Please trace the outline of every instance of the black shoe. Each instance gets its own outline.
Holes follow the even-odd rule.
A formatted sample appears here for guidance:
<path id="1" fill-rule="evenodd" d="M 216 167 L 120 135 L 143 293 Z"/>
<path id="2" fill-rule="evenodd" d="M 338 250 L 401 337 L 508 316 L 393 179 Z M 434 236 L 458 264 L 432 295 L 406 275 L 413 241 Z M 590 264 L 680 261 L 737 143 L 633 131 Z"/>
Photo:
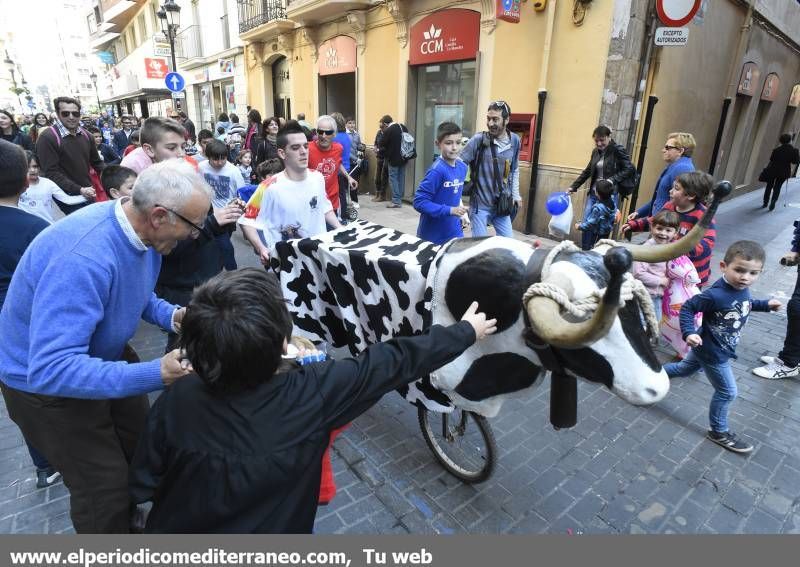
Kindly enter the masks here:
<path id="1" fill-rule="evenodd" d="M 748 453 L 753 450 L 753 446 L 737 438 L 737 436 L 729 431 L 720 433 L 711 431 L 708 431 L 707 438 L 721 446 L 733 452 L 740 453 Z"/>
<path id="2" fill-rule="evenodd" d="M 766 208 L 768 206 L 766 202 L 762 204 L 760 208 Z"/>
<path id="3" fill-rule="evenodd" d="M 37 469 L 37 479 L 36 488 L 45 488 L 54 484 L 61 478 L 61 473 L 55 470 L 51 467 L 44 469 Z"/>
<path id="4" fill-rule="evenodd" d="M 770 203 L 768 211 L 773 211 L 776 205 L 776 202 L 774 201 Z"/>

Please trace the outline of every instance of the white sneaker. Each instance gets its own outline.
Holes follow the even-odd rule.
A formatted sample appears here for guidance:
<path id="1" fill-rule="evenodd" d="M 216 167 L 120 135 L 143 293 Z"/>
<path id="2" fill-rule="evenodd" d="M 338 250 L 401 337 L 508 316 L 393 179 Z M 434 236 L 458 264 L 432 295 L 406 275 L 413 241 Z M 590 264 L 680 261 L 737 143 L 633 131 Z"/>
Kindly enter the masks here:
<path id="1" fill-rule="evenodd" d="M 352 204 L 355 209 L 360 209 L 360 207 L 359 203 L 355 202 L 353 203 Z"/>
<path id="2" fill-rule="evenodd" d="M 800 365 L 794 366 L 795 367 L 786 366 L 779 358 L 775 357 L 772 362 L 763 367 L 753 368 L 752 373 L 760 377 L 767 379 L 780 379 L 794 377 L 800 375 Z"/>
<path id="3" fill-rule="evenodd" d="M 775 361 L 776 357 L 765 355 L 760 357 L 760 359 L 763 363 L 768 365 L 773 363 Z"/>

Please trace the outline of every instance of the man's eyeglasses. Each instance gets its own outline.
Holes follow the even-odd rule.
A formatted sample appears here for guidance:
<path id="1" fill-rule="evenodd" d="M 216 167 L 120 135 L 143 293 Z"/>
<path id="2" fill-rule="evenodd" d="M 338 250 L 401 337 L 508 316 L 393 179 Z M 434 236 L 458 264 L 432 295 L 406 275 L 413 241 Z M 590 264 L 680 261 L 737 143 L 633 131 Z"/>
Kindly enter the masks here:
<path id="1" fill-rule="evenodd" d="M 206 232 L 204 228 L 199 226 L 193 222 L 176 211 L 170 208 L 156 203 L 153 206 L 162 208 L 173 214 L 181 220 L 190 225 L 193 229 L 191 235 L 197 235 L 201 233 L 206 235 Z"/>
<path id="2" fill-rule="evenodd" d="M 668 151 L 671 150 L 680 150 L 681 148 L 675 146 L 669 145 L 665 145 L 663 149 Z"/>
<path id="3" fill-rule="evenodd" d="M 323 135 L 332 136 L 335 134 L 335 130 L 329 130 L 319 129 L 318 128 L 317 133 Z"/>
<path id="4" fill-rule="evenodd" d="M 80 112 L 78 111 L 60 111 L 60 116 L 64 118 L 67 118 L 71 116 L 75 118 L 79 118 L 80 116 Z"/>

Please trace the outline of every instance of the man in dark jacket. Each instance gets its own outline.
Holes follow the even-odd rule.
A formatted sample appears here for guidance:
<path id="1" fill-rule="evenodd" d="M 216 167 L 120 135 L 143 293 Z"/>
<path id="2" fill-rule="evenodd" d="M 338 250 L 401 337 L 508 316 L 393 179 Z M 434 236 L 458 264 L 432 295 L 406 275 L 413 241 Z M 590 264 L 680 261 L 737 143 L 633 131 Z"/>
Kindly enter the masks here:
<path id="1" fill-rule="evenodd" d="M 388 168 L 385 162 L 385 153 L 382 147 L 384 132 L 388 125 L 382 121 L 379 124 L 379 129 L 376 134 L 374 144 L 376 159 L 376 165 L 375 182 L 376 194 L 372 201 L 379 202 L 387 200 L 385 191 L 388 184 Z"/>
<path id="2" fill-rule="evenodd" d="M 388 164 L 388 177 L 392 193 L 392 202 L 386 206 L 390 208 L 400 208 L 402 205 L 402 198 L 404 193 L 405 181 L 405 170 L 407 162 L 403 157 L 401 153 L 402 137 L 404 132 L 408 132 L 407 126 L 394 122 L 391 116 L 385 114 L 381 119 L 381 123 L 386 126 L 383 132 L 383 137 L 381 141 L 381 146 L 384 152 L 384 159 L 386 164 Z"/>
<path id="3" fill-rule="evenodd" d="M 67 97 L 58 97 L 53 101 L 57 116 L 52 127 L 42 131 L 37 140 L 36 150 L 41 166 L 42 175 L 50 179 L 69 195 L 82 195 L 90 203 L 96 196 L 89 174 L 90 166 L 99 173 L 104 166 L 93 137 L 80 125 L 80 101 Z M 86 205 L 65 205 L 56 200 L 57 204 L 66 215 Z"/>
<path id="4" fill-rule="evenodd" d="M 112 141 L 118 155 L 122 156 L 125 150 L 130 143 L 130 138 L 133 132 L 133 118 L 127 114 L 121 117 L 122 129 L 114 132 Z"/>
<path id="5" fill-rule="evenodd" d="M 186 130 L 189 140 L 193 145 L 196 141 L 196 128 L 193 122 L 189 118 L 187 114 L 184 111 L 178 112 L 179 120 Z"/>
<path id="6" fill-rule="evenodd" d="M 773 211 L 780 194 L 782 186 L 787 179 L 791 177 L 791 164 L 800 164 L 800 151 L 791 145 L 791 135 L 787 133 L 783 133 L 779 138 L 780 145 L 772 151 L 768 168 L 770 176 L 764 192 L 762 208 L 766 208 L 769 204 L 769 211 Z M 770 194 L 773 195 L 770 201 Z"/>

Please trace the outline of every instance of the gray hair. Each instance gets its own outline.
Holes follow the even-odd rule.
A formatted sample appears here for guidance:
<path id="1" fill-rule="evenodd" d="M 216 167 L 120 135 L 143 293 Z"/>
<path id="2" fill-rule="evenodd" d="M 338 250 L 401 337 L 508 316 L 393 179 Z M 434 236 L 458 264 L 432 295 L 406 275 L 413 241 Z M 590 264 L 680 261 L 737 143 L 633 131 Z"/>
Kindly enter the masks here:
<path id="1" fill-rule="evenodd" d="M 337 122 L 332 116 L 328 115 L 321 115 L 317 120 L 317 129 L 319 129 L 320 125 L 323 121 L 327 121 L 333 126 L 330 129 L 334 130 L 334 135 L 338 133 Z"/>
<path id="2" fill-rule="evenodd" d="M 175 158 L 151 165 L 139 175 L 133 187 L 132 202 L 135 209 L 141 213 L 148 213 L 156 204 L 181 211 L 196 190 L 211 200 L 214 191 L 187 161 L 179 158 Z"/>

